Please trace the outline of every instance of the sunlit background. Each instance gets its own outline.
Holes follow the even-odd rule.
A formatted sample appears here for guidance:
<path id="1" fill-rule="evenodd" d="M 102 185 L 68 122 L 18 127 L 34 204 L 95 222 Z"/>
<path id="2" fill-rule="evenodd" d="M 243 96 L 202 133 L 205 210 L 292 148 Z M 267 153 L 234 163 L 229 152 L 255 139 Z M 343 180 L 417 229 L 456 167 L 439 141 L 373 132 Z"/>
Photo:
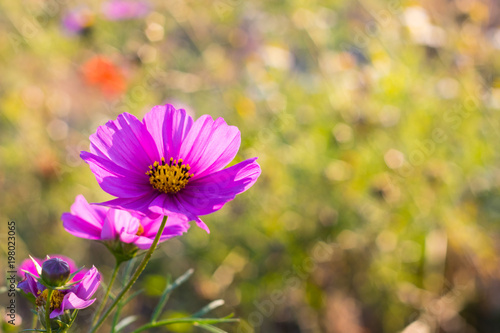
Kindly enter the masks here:
<path id="1" fill-rule="evenodd" d="M 61 214 L 69 210 L 77 194 L 82 194 L 91 202 L 110 200 L 78 153 L 89 148 L 89 137 L 98 126 L 126 111 L 140 118 L 153 106 L 167 102 L 186 109 L 196 118 L 204 114 L 221 117 L 242 131 L 242 145 L 235 162 L 258 155 L 263 174 L 254 187 L 205 219 L 211 235 L 193 225 L 187 234 L 163 243 L 134 289 L 145 288 L 144 294 L 126 307 L 125 314 L 140 314 L 136 327 L 147 320 L 169 274 L 176 278 L 192 267 L 196 274 L 170 297 L 166 317 L 185 316 L 212 300 L 223 298 L 227 304 L 215 311 L 219 317 L 234 313 L 242 323 L 219 326 L 229 332 L 381 333 L 500 332 L 500 108 L 500 5 L 493 0 L 359 1 L 246 1 L 240 0 L 123 2 L 23 0 L 0 3 L 0 161 L 1 281 L 5 282 L 7 220 L 17 221 L 17 262 L 27 257 L 58 253 L 72 257 L 80 265 L 99 267 L 108 282 L 114 261 L 103 245 L 69 235 L 62 227 Z M 30 328 L 29 305 L 18 297 L 18 328 Z M 92 311 L 81 311 L 78 333 L 84 331 Z M 168 332 L 202 332 L 197 327 L 169 326 Z M 8 299 L 5 293 L 0 296 L 3 305 Z"/>

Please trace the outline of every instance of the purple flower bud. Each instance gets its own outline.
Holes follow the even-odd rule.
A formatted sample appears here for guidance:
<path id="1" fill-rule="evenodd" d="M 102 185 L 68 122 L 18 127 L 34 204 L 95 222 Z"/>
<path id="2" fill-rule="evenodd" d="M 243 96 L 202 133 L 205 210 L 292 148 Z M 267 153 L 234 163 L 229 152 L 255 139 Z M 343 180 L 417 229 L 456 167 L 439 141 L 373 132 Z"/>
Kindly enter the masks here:
<path id="1" fill-rule="evenodd" d="M 68 263 L 59 258 L 52 258 L 45 261 L 42 266 L 42 270 L 41 274 L 42 280 L 50 286 L 55 287 L 63 286 L 67 281 L 70 275 L 70 267 Z"/>

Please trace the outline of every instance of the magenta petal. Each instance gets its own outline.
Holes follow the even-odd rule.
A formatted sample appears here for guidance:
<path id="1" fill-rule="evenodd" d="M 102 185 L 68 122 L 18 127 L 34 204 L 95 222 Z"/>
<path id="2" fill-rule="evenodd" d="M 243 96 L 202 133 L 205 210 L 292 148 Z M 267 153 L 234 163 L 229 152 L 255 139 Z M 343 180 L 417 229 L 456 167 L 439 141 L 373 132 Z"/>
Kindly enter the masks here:
<path id="1" fill-rule="evenodd" d="M 95 292 L 99 286 L 101 280 L 101 276 L 97 269 L 93 266 L 85 275 L 80 283 L 72 290 L 79 298 L 84 299 L 89 299 Z"/>
<path id="2" fill-rule="evenodd" d="M 206 115 L 199 118 L 193 125 L 185 140 L 182 143 L 180 155 L 191 167 L 191 172 L 195 174 L 193 180 L 213 172 L 218 171 L 231 162 L 234 158 L 240 146 L 241 140 L 240 133 L 237 127 L 227 125 L 223 118 L 219 118 L 214 122 L 210 116 Z"/>
<path id="3" fill-rule="evenodd" d="M 134 244 L 140 249 L 142 250 L 146 250 L 150 248 L 153 242 L 154 238 L 150 238 L 139 236 L 134 240 Z"/>
<path id="4" fill-rule="evenodd" d="M 122 233 L 136 233 L 138 229 L 139 225 L 139 220 L 135 217 L 130 214 L 130 212 L 123 210 L 119 210 L 111 208 L 109 210 L 104 223 L 101 235 L 101 239 L 106 240 L 110 240 L 114 239 L 119 238 Z"/>
<path id="5" fill-rule="evenodd" d="M 65 295 L 61 304 L 61 308 L 55 309 L 51 312 L 50 317 L 52 319 L 58 316 L 63 314 L 65 310 L 72 309 L 82 309 L 87 307 L 93 304 L 95 300 L 96 299 L 89 300 L 85 300 L 80 298 L 72 292 L 69 292 L 69 293 Z"/>
<path id="6" fill-rule="evenodd" d="M 82 195 L 78 195 L 76 198 L 74 203 L 71 207 L 71 213 L 63 213 L 61 217 L 65 230 L 74 236 L 89 239 L 99 239 L 102 227 L 102 222 L 106 214 L 107 209 L 99 206 L 90 206 Z"/>
<path id="7" fill-rule="evenodd" d="M 30 275 L 26 274 L 26 278 L 18 283 L 18 288 L 22 290 L 26 293 L 30 293 L 36 296 L 38 292 L 37 281 Z"/>
<path id="8" fill-rule="evenodd" d="M 133 210 L 141 212 L 148 212 L 148 207 L 160 194 L 159 192 L 155 193 L 153 193 L 141 197 L 129 198 L 119 198 L 100 203 L 97 204 L 110 207 L 121 209 L 126 209 Z"/>
<path id="9" fill-rule="evenodd" d="M 123 113 L 117 117 L 117 121 L 108 121 L 105 125 L 98 128 L 95 134 L 91 135 L 91 152 L 99 156 L 108 158 L 118 165 L 127 170 L 133 171 L 140 174 L 146 172 L 146 168 L 159 158 L 155 142 L 146 128 L 135 116 L 127 113 Z"/>
<path id="10" fill-rule="evenodd" d="M 180 202 L 180 196 L 165 195 L 161 195 L 152 202 L 150 206 L 150 210 L 155 213 L 170 216 L 175 216 L 181 218 L 185 218 L 189 221 L 195 221 L 201 228 L 210 233 L 209 229 L 203 221 L 188 208 Z"/>
<path id="11" fill-rule="evenodd" d="M 189 226 L 188 219 L 183 215 L 170 215 L 167 220 L 165 230 L 163 234 L 167 234 L 167 230 L 171 230 L 171 233 L 184 232 L 188 230 Z M 163 219 L 163 215 L 158 215 L 158 217 L 153 219 L 146 217 L 141 220 L 141 223 L 144 229 L 143 236 L 148 237 L 154 237 L 157 233 Z"/>
<path id="12" fill-rule="evenodd" d="M 157 145 L 159 155 L 166 158 L 167 160 L 171 157 L 178 160 L 179 154 L 179 150 L 182 142 L 191 128 L 194 120 L 188 115 L 184 109 L 176 110 L 172 105 L 168 104 L 164 106 L 156 106 L 152 108 L 152 110 L 145 115 L 143 122 L 147 129 L 151 134 Z"/>
<path id="13" fill-rule="evenodd" d="M 245 191 L 254 184 L 261 172 L 260 166 L 255 162 L 256 158 L 252 158 L 230 167 L 191 182 L 178 196 L 181 204 L 186 209 L 196 215 L 206 215 L 218 210 L 227 202 L 234 199 L 236 195 Z"/>
<path id="14" fill-rule="evenodd" d="M 185 210 L 179 202 L 177 196 L 169 194 L 160 194 L 150 203 L 149 208 L 151 212 L 162 215 L 171 216 L 186 216 L 188 220 L 192 220 L 195 218 L 189 212 Z"/>
<path id="15" fill-rule="evenodd" d="M 27 271 L 31 273 L 36 276 L 39 276 L 37 271 L 35 265 L 31 259 L 24 259 L 19 266 L 17 271 L 19 276 L 24 277 L 22 278 L 26 277 L 26 274 L 22 271 Z M 32 258 L 41 266 L 43 261 L 37 258 Z"/>
<path id="16" fill-rule="evenodd" d="M 102 228 L 102 221 L 106 214 L 107 209 L 102 207 L 96 206 L 90 206 L 86 200 L 83 195 L 78 195 L 76 198 L 74 203 L 71 207 L 71 213 L 80 217 L 89 223 L 97 228 Z"/>
<path id="17" fill-rule="evenodd" d="M 148 165 L 144 165 L 143 172 L 139 173 L 128 171 L 107 159 L 87 152 L 81 152 L 81 158 L 88 163 L 99 184 L 104 191 L 112 195 L 122 197 L 133 197 L 139 195 L 143 195 L 151 191 L 151 187 L 149 184 L 149 177 L 144 173 L 148 170 Z"/>
<path id="18" fill-rule="evenodd" d="M 86 221 L 77 216 L 72 215 L 69 213 L 63 213 L 61 217 L 63 222 L 63 226 L 66 231 L 74 236 L 87 239 L 96 240 L 100 239 L 101 230 L 90 224 Z"/>
<path id="19" fill-rule="evenodd" d="M 82 280 L 85 275 L 86 275 L 89 270 L 87 269 L 83 269 L 76 273 L 75 275 L 72 279 L 71 282 L 76 282 Z"/>

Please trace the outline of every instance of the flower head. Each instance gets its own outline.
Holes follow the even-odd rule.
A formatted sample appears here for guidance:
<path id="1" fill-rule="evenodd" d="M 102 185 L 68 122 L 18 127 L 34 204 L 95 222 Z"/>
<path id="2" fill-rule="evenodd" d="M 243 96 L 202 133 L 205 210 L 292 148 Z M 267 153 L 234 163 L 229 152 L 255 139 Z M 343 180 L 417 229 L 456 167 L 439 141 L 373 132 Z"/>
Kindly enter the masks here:
<path id="1" fill-rule="evenodd" d="M 59 258 L 52 258 L 45 261 L 42 266 L 41 276 L 43 281 L 48 284 L 52 286 L 57 287 L 64 285 L 67 281 L 70 275 L 70 268 L 69 264 L 65 261 Z"/>
<path id="2" fill-rule="evenodd" d="M 49 259 L 44 259 L 42 260 L 37 258 L 27 259 L 21 262 L 17 272 L 20 277 L 26 278 L 27 274 L 25 272 L 32 273 L 30 274 L 38 276 L 40 275 L 37 269 L 36 264 L 41 267 L 42 267 L 45 262 L 51 258 L 58 258 L 62 260 L 68 264 L 69 268 L 71 274 L 77 271 L 78 269 L 73 260 L 67 257 L 62 255 L 55 254 L 53 255 L 48 255 Z M 70 282 L 78 280 L 82 278 L 84 274 L 89 270 L 83 269 L 78 272 L 73 278 Z"/>
<path id="3" fill-rule="evenodd" d="M 128 260 L 132 258 L 138 249 L 147 249 L 151 246 L 161 224 L 162 216 L 158 215 L 148 217 L 136 212 L 110 208 L 96 205 L 90 205 L 82 195 L 78 195 L 74 203 L 71 207 L 71 213 L 64 213 L 61 218 L 66 231 L 77 237 L 88 239 L 103 241 L 104 243 L 119 260 Z M 188 219 L 170 218 L 160 238 L 160 242 L 164 241 L 170 238 L 181 235 L 189 229 Z"/>
<path id="4" fill-rule="evenodd" d="M 143 17 L 150 12 L 150 7 L 147 3 L 143 1 L 125 0 L 112 0 L 104 3 L 102 8 L 105 16 L 110 20 L 123 20 Z"/>
<path id="5" fill-rule="evenodd" d="M 127 113 L 119 115 L 117 121 L 110 121 L 97 129 L 97 132 L 90 137 L 90 152 L 82 152 L 81 156 L 89 165 L 102 189 L 118 198 L 101 204 L 114 207 L 139 211 L 148 214 L 153 213 L 195 221 L 208 232 L 208 228 L 198 216 L 209 214 L 220 209 L 238 194 L 244 192 L 254 184 L 261 172 L 255 158 L 249 159 L 225 169 L 223 168 L 234 159 L 240 145 L 240 133 L 237 127 L 227 125 L 222 117 L 214 121 L 210 116 L 204 115 L 195 121 L 182 109 L 177 110 L 171 105 L 155 107 L 146 114 L 142 122 L 132 115 Z"/>
<path id="6" fill-rule="evenodd" d="M 47 301 L 48 293 L 47 287 L 40 282 L 44 282 L 41 276 L 43 268 L 39 267 L 40 263 L 43 264 L 51 259 L 42 260 L 34 258 L 30 264 L 28 260 L 23 261 L 19 268 L 18 274 L 25 277 L 21 282 L 17 286 L 26 293 L 30 293 L 36 298 L 35 302 L 39 312 L 44 312 L 46 303 L 50 301 L 51 319 L 64 314 L 65 310 L 76 309 L 83 309 L 94 303 L 95 299 L 90 299 L 99 286 L 101 278 L 100 274 L 94 266 L 89 270 L 82 270 L 76 273 L 68 283 L 60 287 L 52 293 L 51 299 Z M 66 262 L 70 269 L 71 273 L 75 273 L 75 266 L 71 259 L 61 256 L 56 257 Z"/>

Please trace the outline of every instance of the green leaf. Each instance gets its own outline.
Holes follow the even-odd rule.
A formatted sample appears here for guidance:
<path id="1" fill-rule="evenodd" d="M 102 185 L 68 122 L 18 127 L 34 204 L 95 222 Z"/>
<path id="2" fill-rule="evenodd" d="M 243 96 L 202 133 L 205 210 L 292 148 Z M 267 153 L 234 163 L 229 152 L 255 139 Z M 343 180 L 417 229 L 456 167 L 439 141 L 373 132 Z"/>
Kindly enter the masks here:
<path id="1" fill-rule="evenodd" d="M 170 293 L 175 289 L 182 284 L 188 279 L 189 279 L 194 272 L 194 269 L 191 268 L 178 278 L 171 284 L 167 283 L 167 285 L 156 307 L 151 318 L 151 322 L 155 323 L 157 319 L 163 310 L 165 305 L 168 300 Z"/>
<path id="2" fill-rule="evenodd" d="M 136 258 L 138 257 L 135 257 L 128 261 L 128 262 L 123 273 L 122 283 L 122 287 L 124 287 L 127 283 L 128 282 L 133 271 L 133 269 L 132 269 L 136 261 Z"/>
<path id="3" fill-rule="evenodd" d="M 83 266 L 69 276 L 67 281 L 71 281 L 77 273 L 78 273 L 82 270 L 83 270 L 85 266 Z"/>
<path id="4" fill-rule="evenodd" d="M 201 317 L 207 313 L 225 304 L 224 300 L 221 299 L 213 301 L 195 313 L 190 317 L 196 318 Z"/>
<path id="5" fill-rule="evenodd" d="M 195 324 L 193 325 L 204 329 L 210 332 L 217 333 L 227 333 L 227 332 L 217 327 L 211 325 L 205 324 Z"/>
<path id="6" fill-rule="evenodd" d="M 115 327 L 115 332 L 119 332 L 120 331 L 124 328 L 138 319 L 140 318 L 137 316 L 128 316 L 119 322 Z"/>
<path id="7" fill-rule="evenodd" d="M 42 268 L 34 258 L 29 255 L 30 258 L 34 264 L 37 271 L 38 275 L 41 275 Z"/>
<path id="8" fill-rule="evenodd" d="M 117 327 L 120 314 L 123 307 L 134 298 L 143 292 L 144 292 L 144 289 L 139 289 L 141 290 L 136 291 L 125 300 L 119 303 L 116 310 L 115 314 L 113 317 L 113 321 L 111 333 L 117 332 Z"/>

